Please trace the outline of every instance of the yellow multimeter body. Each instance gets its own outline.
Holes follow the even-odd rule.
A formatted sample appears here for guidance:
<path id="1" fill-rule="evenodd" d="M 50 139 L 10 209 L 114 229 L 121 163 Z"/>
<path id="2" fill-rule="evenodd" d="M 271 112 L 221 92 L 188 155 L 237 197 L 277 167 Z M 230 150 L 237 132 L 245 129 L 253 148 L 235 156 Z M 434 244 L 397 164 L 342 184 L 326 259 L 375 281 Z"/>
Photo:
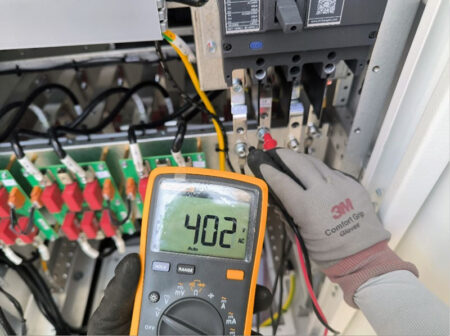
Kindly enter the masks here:
<path id="1" fill-rule="evenodd" d="M 135 300 L 130 335 L 186 335 L 203 334 L 226 335 L 250 335 L 251 331 L 255 290 L 265 230 L 268 199 L 268 191 L 266 183 L 258 178 L 233 173 L 201 168 L 175 167 L 164 167 L 153 170 L 150 175 L 145 199 L 140 241 L 141 274 Z"/>

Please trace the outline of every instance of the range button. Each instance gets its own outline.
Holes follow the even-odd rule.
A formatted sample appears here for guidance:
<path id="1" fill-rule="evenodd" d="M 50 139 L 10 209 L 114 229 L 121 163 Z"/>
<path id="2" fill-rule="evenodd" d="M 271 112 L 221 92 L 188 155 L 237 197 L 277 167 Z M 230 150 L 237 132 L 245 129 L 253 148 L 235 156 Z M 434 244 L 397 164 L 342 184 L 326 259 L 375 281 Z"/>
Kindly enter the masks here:
<path id="1" fill-rule="evenodd" d="M 185 274 L 192 275 L 195 273 L 195 267 L 194 265 L 182 264 L 178 264 L 177 267 L 177 273 L 181 274 Z"/>

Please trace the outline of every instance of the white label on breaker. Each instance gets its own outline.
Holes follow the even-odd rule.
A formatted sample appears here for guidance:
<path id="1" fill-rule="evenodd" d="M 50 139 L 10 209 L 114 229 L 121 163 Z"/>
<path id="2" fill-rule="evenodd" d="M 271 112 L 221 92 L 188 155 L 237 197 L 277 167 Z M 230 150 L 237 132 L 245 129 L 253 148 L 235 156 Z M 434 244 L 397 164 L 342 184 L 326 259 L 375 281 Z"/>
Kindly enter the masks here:
<path id="1" fill-rule="evenodd" d="M 225 20 L 225 30 L 226 34 L 233 34 L 240 33 L 255 32 L 260 30 L 260 0 L 224 0 Z"/>
<path id="2" fill-rule="evenodd" d="M 15 180 L 13 179 L 5 179 L 1 181 L 3 185 L 4 185 L 8 187 L 12 186 L 16 186 L 17 184 Z"/>
<path id="3" fill-rule="evenodd" d="M 99 179 L 108 178 L 111 176 L 109 172 L 110 171 L 97 171 L 95 174 Z"/>

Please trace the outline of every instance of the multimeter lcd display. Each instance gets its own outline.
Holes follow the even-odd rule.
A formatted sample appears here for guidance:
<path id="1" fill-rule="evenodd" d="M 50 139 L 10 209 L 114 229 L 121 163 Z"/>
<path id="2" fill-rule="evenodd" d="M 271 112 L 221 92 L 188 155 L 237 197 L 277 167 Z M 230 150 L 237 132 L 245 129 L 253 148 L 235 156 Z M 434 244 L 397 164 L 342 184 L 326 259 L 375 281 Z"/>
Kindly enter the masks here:
<path id="1" fill-rule="evenodd" d="M 250 210 L 254 195 L 252 192 L 234 187 L 225 185 L 196 182 L 175 182 L 171 180 L 162 180 L 158 189 L 155 215 L 154 220 L 154 232 L 152 242 L 152 250 L 193 254 L 197 255 L 238 259 L 245 259 L 247 249 L 250 218 Z"/>

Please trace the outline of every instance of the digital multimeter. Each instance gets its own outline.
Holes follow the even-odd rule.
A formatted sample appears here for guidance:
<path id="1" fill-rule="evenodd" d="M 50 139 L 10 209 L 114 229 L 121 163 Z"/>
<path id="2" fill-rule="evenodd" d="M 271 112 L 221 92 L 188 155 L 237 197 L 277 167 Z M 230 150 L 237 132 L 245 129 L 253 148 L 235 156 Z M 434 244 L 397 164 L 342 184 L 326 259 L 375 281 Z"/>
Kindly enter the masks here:
<path id="1" fill-rule="evenodd" d="M 268 196 L 267 186 L 263 180 L 239 174 L 201 168 L 165 167 L 153 170 L 150 175 L 145 200 L 141 234 L 140 254 L 142 270 L 135 301 L 130 335 L 250 335 L 252 322 L 255 289 L 265 230 Z"/>

